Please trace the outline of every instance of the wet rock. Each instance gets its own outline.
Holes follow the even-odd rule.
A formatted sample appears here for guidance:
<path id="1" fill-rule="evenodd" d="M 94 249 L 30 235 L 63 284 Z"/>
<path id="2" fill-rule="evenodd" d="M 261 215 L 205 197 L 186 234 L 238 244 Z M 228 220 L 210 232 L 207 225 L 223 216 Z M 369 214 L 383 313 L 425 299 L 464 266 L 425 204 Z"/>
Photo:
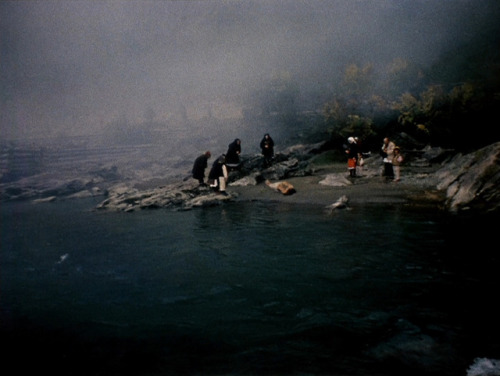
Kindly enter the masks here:
<path id="1" fill-rule="evenodd" d="M 442 359 L 446 359 L 450 356 L 451 348 L 446 344 L 441 343 L 435 338 L 428 334 L 423 332 L 419 327 L 408 321 L 401 319 L 390 329 L 391 336 L 368 351 L 369 354 L 380 361 L 389 361 L 396 362 L 422 370 L 427 369 L 438 369 Z"/>
<path id="2" fill-rule="evenodd" d="M 348 207 L 349 198 L 345 195 L 342 195 L 337 201 L 330 205 L 326 206 L 326 208 L 327 212 L 331 213 L 336 209 L 343 209 Z"/>
<path id="3" fill-rule="evenodd" d="M 230 201 L 237 196 L 233 193 L 229 193 L 225 195 L 217 192 L 215 193 L 210 193 L 205 195 L 197 196 L 184 202 L 180 209 L 184 210 L 188 210 L 197 207 L 204 207 L 220 205 L 222 203 L 226 201 Z"/>
<path id="4" fill-rule="evenodd" d="M 123 211 L 128 212 L 147 209 L 164 208 L 175 208 L 185 210 L 191 209 L 195 207 L 200 207 L 217 205 L 222 202 L 231 200 L 235 198 L 235 194 L 228 194 L 226 195 L 213 191 L 209 187 L 199 186 L 197 181 L 190 180 L 181 183 L 168 185 L 148 190 L 140 190 L 122 185 L 110 188 L 108 192 L 108 197 L 102 202 L 95 207 L 100 210 Z"/>

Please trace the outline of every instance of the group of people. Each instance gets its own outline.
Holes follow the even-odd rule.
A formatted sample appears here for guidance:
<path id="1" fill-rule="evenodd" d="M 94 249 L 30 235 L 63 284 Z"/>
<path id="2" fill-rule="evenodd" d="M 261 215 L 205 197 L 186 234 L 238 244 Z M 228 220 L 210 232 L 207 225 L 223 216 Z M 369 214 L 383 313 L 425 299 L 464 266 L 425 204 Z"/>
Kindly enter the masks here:
<path id="1" fill-rule="evenodd" d="M 208 176 L 208 182 L 210 187 L 222 194 L 227 196 L 226 189 L 229 169 L 237 168 L 240 164 L 241 144 L 241 140 L 238 138 L 231 142 L 228 146 L 227 152 L 218 157 L 213 163 Z M 198 180 L 201 186 L 208 186 L 205 182 L 205 170 L 208 165 L 208 160 L 211 156 L 211 152 L 207 151 L 195 159 L 192 170 L 192 177 Z M 260 145 L 264 159 L 263 164 L 266 168 L 270 166 L 274 157 L 274 142 L 270 135 L 266 133 L 260 143 Z"/>
<path id="2" fill-rule="evenodd" d="M 345 151 L 347 155 L 348 169 L 350 177 L 357 177 L 356 171 L 358 166 L 362 167 L 363 163 L 363 159 L 360 148 L 359 141 L 358 137 L 348 137 L 348 143 L 345 147 Z"/>
<path id="3" fill-rule="evenodd" d="M 381 152 L 383 159 L 384 166 L 383 175 L 386 179 L 390 180 L 392 179 L 396 182 L 400 181 L 400 166 L 403 161 L 403 157 L 401 153 L 400 147 L 396 146 L 395 143 L 386 137 L 383 141 Z"/>
<path id="4" fill-rule="evenodd" d="M 384 138 L 381 150 L 381 154 L 383 158 L 384 168 L 382 175 L 388 180 L 400 181 L 400 167 L 403 160 L 400 147 L 396 146 L 388 137 Z M 364 164 L 363 154 L 361 148 L 359 140 L 357 137 L 349 137 L 347 146 L 345 144 L 345 150 L 348 159 L 347 162 L 349 174 L 350 177 L 357 177 L 357 168 L 362 168 Z"/>
<path id="5" fill-rule="evenodd" d="M 228 176 L 228 169 L 227 165 L 226 154 L 221 154 L 214 162 L 209 173 L 208 182 L 210 186 L 224 195 L 227 195 L 226 190 L 226 184 Z M 211 157 L 211 151 L 207 151 L 195 159 L 192 170 L 192 177 L 198 180 L 200 186 L 208 186 L 205 182 L 205 170 L 208 166 L 208 161 Z"/>
<path id="6" fill-rule="evenodd" d="M 208 176 L 208 180 L 210 187 L 222 194 L 226 195 L 226 188 L 229 170 L 238 167 L 240 163 L 241 145 L 241 140 L 238 138 L 231 142 L 228 146 L 227 152 L 218 157 L 214 162 Z M 400 181 L 400 166 L 403 161 L 400 148 L 393 143 L 388 137 L 384 138 L 382 147 L 380 152 L 383 158 L 384 168 L 382 175 L 389 180 Z M 357 177 L 357 169 L 361 169 L 364 164 L 364 160 L 359 139 L 356 137 L 347 137 L 348 144 L 344 146 L 347 157 L 347 164 L 350 177 Z M 208 186 L 205 182 L 205 170 L 208 165 L 208 160 L 211 156 L 211 152 L 207 151 L 195 159 L 192 171 L 192 177 L 198 180 L 201 186 Z M 274 142 L 269 133 L 266 133 L 260 142 L 260 146 L 263 157 L 263 167 L 267 168 L 271 166 L 274 155 Z"/>

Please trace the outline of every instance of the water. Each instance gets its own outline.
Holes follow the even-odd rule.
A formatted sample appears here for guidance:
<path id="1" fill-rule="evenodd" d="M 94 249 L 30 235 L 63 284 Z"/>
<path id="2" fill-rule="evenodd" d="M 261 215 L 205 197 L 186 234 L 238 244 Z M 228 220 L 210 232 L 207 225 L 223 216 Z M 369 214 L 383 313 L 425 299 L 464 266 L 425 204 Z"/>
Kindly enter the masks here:
<path id="1" fill-rule="evenodd" d="M 499 308 L 493 306 L 498 300 L 498 257 L 489 244 L 495 235 L 486 224 L 498 223 L 494 217 L 462 218 L 427 210 L 413 210 L 397 206 L 367 206 L 326 214 L 321 207 L 272 203 L 236 203 L 190 211 L 155 210 L 130 213 L 98 212 L 91 210 L 96 202 L 87 199 L 46 204 L 2 203 L 0 298 L 2 318 L 3 359 L 12 359 L 20 352 L 29 362 L 14 362 L 18 371 L 34 363 L 53 374 L 109 375 L 216 374 L 442 375 L 463 375 L 475 357 L 499 357 L 500 351 Z M 1 368 L 11 366 L 7 360 Z"/>

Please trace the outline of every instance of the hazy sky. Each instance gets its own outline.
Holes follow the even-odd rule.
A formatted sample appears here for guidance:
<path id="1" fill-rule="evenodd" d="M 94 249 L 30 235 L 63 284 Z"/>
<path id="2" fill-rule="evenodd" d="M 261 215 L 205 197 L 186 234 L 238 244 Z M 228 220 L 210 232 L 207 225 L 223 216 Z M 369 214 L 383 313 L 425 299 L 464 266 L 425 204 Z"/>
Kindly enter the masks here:
<path id="1" fill-rule="evenodd" d="M 223 116 L 238 108 L 243 90 L 267 80 L 277 72 L 289 72 L 293 78 L 304 84 L 322 83 L 349 63 L 371 62 L 383 64 L 397 57 L 408 57 L 422 64 L 430 64 L 448 47 L 457 41 L 470 38 L 479 31 L 490 13 L 487 0 L 290 0 L 124 1 L 16 1 L 0 1 L 1 133 L 3 138 L 40 136 L 50 134 L 82 134 L 100 130 L 112 121 L 123 118 L 133 121 L 142 121 L 148 113 L 154 113 L 158 120 L 165 121 L 175 115 L 183 103 L 193 115 L 210 108 L 215 116 Z"/>

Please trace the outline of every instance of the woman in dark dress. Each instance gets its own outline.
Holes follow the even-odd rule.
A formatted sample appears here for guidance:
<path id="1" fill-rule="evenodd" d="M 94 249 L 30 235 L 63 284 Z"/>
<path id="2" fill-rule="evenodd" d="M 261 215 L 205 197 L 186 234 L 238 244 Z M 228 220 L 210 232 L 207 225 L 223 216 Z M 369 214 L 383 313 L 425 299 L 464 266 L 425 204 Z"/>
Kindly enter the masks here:
<path id="1" fill-rule="evenodd" d="M 239 156 L 241 152 L 241 143 L 240 139 L 235 139 L 233 142 L 228 145 L 228 149 L 226 155 L 226 164 L 231 167 L 236 167 L 240 162 Z"/>
<path id="2" fill-rule="evenodd" d="M 260 143 L 260 147 L 262 151 L 262 153 L 264 157 L 264 167 L 266 168 L 270 166 L 274 155 L 274 142 L 273 140 L 268 133 L 266 133 Z"/>
<path id="3" fill-rule="evenodd" d="M 205 185 L 204 180 L 205 174 L 205 170 L 207 167 L 207 161 L 211 156 L 211 155 L 210 151 L 206 151 L 206 152 L 195 159 L 192 170 L 192 174 L 193 178 L 198 180 L 200 184 L 201 185 Z"/>

